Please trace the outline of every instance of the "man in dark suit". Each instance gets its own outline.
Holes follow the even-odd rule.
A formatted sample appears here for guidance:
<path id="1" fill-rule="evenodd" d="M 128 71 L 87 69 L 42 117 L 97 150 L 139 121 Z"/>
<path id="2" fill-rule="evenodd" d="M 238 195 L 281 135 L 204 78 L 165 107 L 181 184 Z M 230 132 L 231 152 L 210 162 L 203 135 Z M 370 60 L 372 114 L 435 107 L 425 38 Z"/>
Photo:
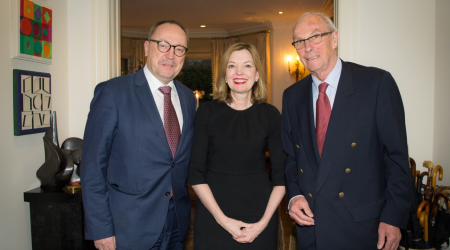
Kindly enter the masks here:
<path id="1" fill-rule="evenodd" d="M 81 174 L 81 181 L 86 222 L 86 239 L 94 240 L 95 246 L 99 249 L 169 249 L 184 250 L 184 242 L 188 229 L 190 213 L 190 200 L 186 183 L 193 138 L 193 126 L 196 107 L 196 101 L 193 91 L 174 79 L 183 66 L 188 43 L 186 31 L 177 21 L 160 21 L 152 27 L 144 47 L 148 63 L 136 73 L 120 77 L 98 84 L 91 104 L 84 137 Z"/>
<path id="2" fill-rule="evenodd" d="M 314 250 L 335 249 L 340 250 L 397 249 L 401 236 L 399 228 L 406 228 L 411 203 L 410 199 L 408 157 L 403 104 L 397 85 L 391 75 L 383 70 L 341 61 L 337 56 L 338 32 L 329 18 L 319 13 L 306 13 L 297 22 L 293 31 L 293 44 L 302 62 L 312 74 L 286 89 L 283 96 L 282 127 L 283 148 L 288 155 L 285 167 L 286 186 L 289 214 L 297 223 L 297 237 L 298 249 Z"/>

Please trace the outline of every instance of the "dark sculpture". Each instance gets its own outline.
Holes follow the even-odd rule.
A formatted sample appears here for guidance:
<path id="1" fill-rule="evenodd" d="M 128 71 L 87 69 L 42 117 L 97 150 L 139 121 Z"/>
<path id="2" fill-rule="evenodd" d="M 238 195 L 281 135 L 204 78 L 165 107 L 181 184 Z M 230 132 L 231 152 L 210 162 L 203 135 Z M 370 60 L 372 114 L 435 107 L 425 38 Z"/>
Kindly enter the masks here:
<path id="1" fill-rule="evenodd" d="M 64 141 L 61 148 L 59 146 L 57 130 L 56 112 L 53 112 L 52 117 L 52 127 L 47 130 L 43 138 L 45 151 L 45 161 L 41 167 L 37 170 L 36 175 L 41 183 L 41 189 L 48 191 L 55 191 L 63 189 L 65 186 L 78 185 L 80 184 L 79 172 L 81 165 L 81 161 L 82 139 L 78 138 L 69 138 Z"/>

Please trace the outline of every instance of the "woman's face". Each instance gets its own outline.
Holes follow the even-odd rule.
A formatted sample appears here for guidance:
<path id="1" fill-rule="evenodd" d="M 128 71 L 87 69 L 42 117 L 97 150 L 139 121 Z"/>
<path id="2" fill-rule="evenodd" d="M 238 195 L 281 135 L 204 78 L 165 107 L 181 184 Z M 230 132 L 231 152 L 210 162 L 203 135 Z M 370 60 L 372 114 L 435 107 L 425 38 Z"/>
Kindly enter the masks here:
<path id="1" fill-rule="evenodd" d="M 259 74 L 256 69 L 251 53 L 248 50 L 244 49 L 243 50 L 235 51 L 232 53 L 229 59 L 226 72 L 226 80 L 231 92 L 232 97 L 238 94 L 242 94 L 250 92 L 250 94 L 255 81 L 257 81 L 259 77 Z"/>

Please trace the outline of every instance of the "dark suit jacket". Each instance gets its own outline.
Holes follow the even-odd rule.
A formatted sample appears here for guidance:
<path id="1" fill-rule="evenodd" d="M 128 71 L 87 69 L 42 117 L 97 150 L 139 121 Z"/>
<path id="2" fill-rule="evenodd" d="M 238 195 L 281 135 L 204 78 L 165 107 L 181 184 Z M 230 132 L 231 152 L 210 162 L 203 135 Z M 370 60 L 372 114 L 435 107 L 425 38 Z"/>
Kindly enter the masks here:
<path id="1" fill-rule="evenodd" d="M 162 121 L 143 71 L 142 69 L 136 73 L 120 77 L 98 84 L 91 105 L 84 136 L 81 173 L 81 182 L 86 221 L 86 239 L 100 239 L 116 235 L 117 249 L 148 249 L 153 246 L 162 231 L 167 216 L 171 187 L 175 203 L 181 240 L 184 241 L 188 229 L 190 213 L 190 200 L 186 183 L 193 138 L 193 127 L 196 108 L 196 100 L 192 91 L 178 81 L 174 80 L 179 97 L 183 115 L 183 126 L 180 140 L 174 159 L 166 138 Z"/>
<path id="2" fill-rule="evenodd" d="M 285 167 L 286 187 L 288 200 L 297 195 L 304 195 L 314 215 L 315 226 L 305 227 L 297 226 L 297 240 L 299 249 L 365 249 L 376 249 L 378 235 L 377 230 L 380 221 L 402 228 L 406 227 L 410 205 L 409 171 L 406 132 L 402 100 L 397 86 L 391 75 L 383 70 L 361 66 L 356 64 L 343 62 L 342 70 L 325 140 L 322 157 L 319 157 L 315 132 L 312 93 L 312 79 L 310 75 L 286 89 L 283 96 L 282 123 L 282 131 L 283 147 L 288 156 Z"/>

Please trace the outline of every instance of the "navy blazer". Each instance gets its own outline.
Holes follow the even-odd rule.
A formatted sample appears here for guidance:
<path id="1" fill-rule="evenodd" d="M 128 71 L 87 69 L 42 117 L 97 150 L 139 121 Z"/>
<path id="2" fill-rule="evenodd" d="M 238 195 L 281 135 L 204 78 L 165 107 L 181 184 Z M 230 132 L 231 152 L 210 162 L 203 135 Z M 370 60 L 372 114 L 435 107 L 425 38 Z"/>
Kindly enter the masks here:
<path id="1" fill-rule="evenodd" d="M 183 117 L 183 125 L 181 137 L 175 156 L 173 157 L 165 135 L 163 124 L 148 83 L 142 69 L 136 73 L 112 79 L 97 85 L 91 105 L 84 136 L 82 156 L 81 182 L 86 221 L 86 230 L 85 237 L 92 240 L 115 236 L 117 249 L 148 249 L 153 246 L 161 234 L 167 215 L 170 197 L 169 193 L 172 187 L 181 239 L 183 242 L 188 230 L 190 215 L 190 200 L 186 183 L 189 161 L 192 148 L 194 120 L 196 108 L 196 101 L 193 91 L 174 79 L 174 82 L 179 96 Z"/>
<path id="2" fill-rule="evenodd" d="M 314 215 L 315 226 L 297 226 L 297 237 L 298 249 L 316 250 L 329 249 L 376 249 L 378 237 L 378 226 L 380 221 L 402 228 L 406 227 L 411 203 L 407 144 L 404 109 L 398 88 L 391 74 L 381 69 L 366 67 L 352 63 L 344 62 L 325 140 L 322 157 L 319 157 L 315 132 L 312 93 L 312 79 L 310 75 L 286 89 L 283 96 L 282 117 L 282 130 L 283 148 L 288 156 L 285 167 L 286 188 L 288 201 L 296 195 L 304 195 Z"/>

